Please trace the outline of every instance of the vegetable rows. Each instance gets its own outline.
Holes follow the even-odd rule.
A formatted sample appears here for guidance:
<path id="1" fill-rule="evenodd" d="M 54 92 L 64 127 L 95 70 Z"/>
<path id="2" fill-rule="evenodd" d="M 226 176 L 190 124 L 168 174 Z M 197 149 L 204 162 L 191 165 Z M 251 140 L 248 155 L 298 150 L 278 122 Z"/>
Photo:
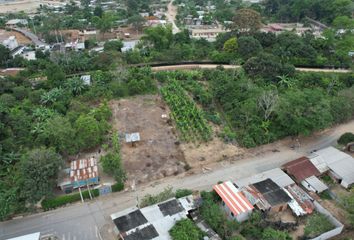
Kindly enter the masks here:
<path id="1" fill-rule="evenodd" d="M 179 83 L 175 80 L 169 80 L 168 84 L 161 89 L 162 96 L 169 106 L 171 110 L 171 116 L 175 121 L 180 134 L 183 141 L 190 142 L 206 141 L 210 140 L 212 136 L 212 132 L 210 127 L 204 118 L 201 110 L 197 108 L 197 107 L 191 98 L 186 94 L 184 90 Z"/>

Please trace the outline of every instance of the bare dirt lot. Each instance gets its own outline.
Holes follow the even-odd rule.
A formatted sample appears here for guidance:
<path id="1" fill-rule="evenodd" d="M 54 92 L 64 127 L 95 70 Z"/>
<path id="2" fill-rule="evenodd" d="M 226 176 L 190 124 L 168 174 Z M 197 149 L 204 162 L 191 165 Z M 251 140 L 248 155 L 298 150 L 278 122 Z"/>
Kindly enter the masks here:
<path id="1" fill-rule="evenodd" d="M 216 137 L 210 142 L 197 145 L 193 143 L 180 143 L 178 139 L 178 135 L 177 131 L 170 120 L 162 118 L 164 114 L 168 116 L 170 112 L 168 107 L 158 95 L 146 95 L 124 99 L 111 101 L 110 104 L 113 115 L 113 127 L 120 133 L 122 140 L 122 146 L 121 148 L 123 163 L 128 175 L 128 182 L 136 181 L 136 183 L 148 182 L 152 180 L 159 179 L 168 176 L 184 173 L 187 169 L 192 168 L 188 173 L 193 173 L 211 170 L 214 164 L 227 160 L 236 160 L 243 156 L 243 150 L 234 145 L 224 143 L 220 138 Z M 140 132 L 141 141 L 134 146 L 125 143 L 124 134 L 134 132 Z"/>
<path id="2" fill-rule="evenodd" d="M 31 44 L 31 40 L 26 37 L 22 34 L 18 32 L 12 31 L 8 31 L 1 29 L 0 30 L 0 42 L 1 42 L 7 39 L 11 36 L 15 36 L 18 43 L 22 45 L 24 45 Z M 1 9 L 1 5 L 0 7 Z"/>
<path id="3" fill-rule="evenodd" d="M 166 176 L 176 175 L 184 171 L 185 162 L 184 155 L 179 146 L 177 137 L 172 126 L 167 120 L 162 118 L 163 113 L 169 115 L 169 110 L 159 96 L 155 95 L 146 95 L 115 101 L 111 101 L 110 104 L 113 114 L 113 127 L 119 132 L 123 139 L 121 149 L 123 163 L 128 176 L 128 181 L 134 180 L 138 183 L 149 181 L 162 178 Z M 124 137 L 125 133 L 132 133 L 139 132 L 141 140 L 134 146 L 125 142 Z"/>

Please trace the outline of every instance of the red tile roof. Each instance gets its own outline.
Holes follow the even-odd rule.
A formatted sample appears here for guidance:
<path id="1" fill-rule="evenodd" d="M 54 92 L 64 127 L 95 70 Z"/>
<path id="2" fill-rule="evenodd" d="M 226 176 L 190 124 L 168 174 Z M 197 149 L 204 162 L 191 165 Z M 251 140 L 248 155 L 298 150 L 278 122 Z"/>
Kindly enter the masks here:
<path id="1" fill-rule="evenodd" d="M 301 158 L 294 160 L 283 165 L 283 169 L 289 174 L 293 176 L 297 182 L 300 182 L 309 177 L 314 176 L 318 176 L 321 174 L 318 170 L 307 157 L 301 157 Z"/>

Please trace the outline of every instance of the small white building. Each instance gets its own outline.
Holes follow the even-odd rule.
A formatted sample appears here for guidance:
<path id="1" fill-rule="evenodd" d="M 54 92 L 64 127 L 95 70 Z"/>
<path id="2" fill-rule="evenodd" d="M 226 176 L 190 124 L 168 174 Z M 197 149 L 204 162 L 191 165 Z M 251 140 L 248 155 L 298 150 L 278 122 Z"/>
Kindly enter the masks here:
<path id="1" fill-rule="evenodd" d="M 223 207 L 227 214 L 229 218 L 237 220 L 238 222 L 242 222 L 248 219 L 254 208 L 253 206 L 247 199 L 243 194 L 243 193 L 236 188 L 230 181 L 228 181 L 214 186 L 213 188 L 216 192 L 222 199 L 222 203 Z"/>
<path id="2" fill-rule="evenodd" d="M 12 50 L 19 46 L 19 45 L 17 41 L 15 36 L 10 36 L 8 39 L 4 40 L 2 44 L 9 49 Z"/>
<path id="3" fill-rule="evenodd" d="M 7 26 L 5 27 L 15 27 L 19 25 L 28 25 L 28 21 L 25 19 L 12 19 L 8 21 L 7 21 L 5 25 Z"/>

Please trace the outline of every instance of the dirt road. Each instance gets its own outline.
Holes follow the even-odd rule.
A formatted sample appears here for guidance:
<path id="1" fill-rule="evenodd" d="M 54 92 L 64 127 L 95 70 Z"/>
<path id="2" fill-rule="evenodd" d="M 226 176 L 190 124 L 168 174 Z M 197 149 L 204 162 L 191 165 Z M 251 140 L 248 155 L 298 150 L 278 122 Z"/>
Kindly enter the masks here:
<path id="1" fill-rule="evenodd" d="M 178 70 L 199 69 L 214 69 L 220 66 L 221 66 L 226 69 L 237 69 L 242 67 L 239 65 L 216 64 L 183 64 L 181 65 L 174 65 L 162 66 L 152 67 L 153 72 L 154 71 L 169 71 Z M 310 68 L 296 68 L 297 71 L 308 72 L 313 72 L 342 73 L 348 73 L 353 72 L 349 69 L 330 69 Z"/>
<path id="2" fill-rule="evenodd" d="M 136 205 L 136 200 L 147 194 L 155 194 L 162 191 L 166 187 L 171 186 L 175 189 L 181 188 L 185 188 L 197 190 L 210 190 L 212 186 L 219 181 L 232 180 L 245 177 L 280 166 L 286 162 L 306 154 L 312 150 L 334 145 L 338 137 L 345 132 L 351 131 L 354 132 L 354 121 L 317 133 L 310 137 L 300 139 L 301 145 L 299 149 L 293 150 L 290 148 L 291 140 L 287 139 L 253 149 L 249 152 L 251 156 L 233 163 L 221 162 L 215 165 L 213 169 L 208 173 L 204 173 L 187 176 L 180 175 L 138 186 L 135 192 L 129 190 L 119 193 L 115 193 L 105 197 L 101 197 L 94 201 L 82 204 L 80 203 L 56 210 L 5 222 L 0 223 L 0 239 L 5 239 L 23 234 L 32 233 L 38 231 L 48 234 L 53 233 L 64 239 L 79 239 L 92 240 L 101 239 L 98 233 L 98 229 L 103 239 L 114 239 L 114 228 L 110 218 L 110 214 Z M 272 152 L 275 148 L 280 152 Z"/>
<path id="3" fill-rule="evenodd" d="M 173 29 L 173 34 L 175 34 L 179 32 L 180 32 L 180 30 L 175 23 L 177 12 L 177 7 L 173 5 L 173 0 L 168 4 L 168 7 L 167 16 L 166 16 L 168 20 L 172 25 Z"/>

